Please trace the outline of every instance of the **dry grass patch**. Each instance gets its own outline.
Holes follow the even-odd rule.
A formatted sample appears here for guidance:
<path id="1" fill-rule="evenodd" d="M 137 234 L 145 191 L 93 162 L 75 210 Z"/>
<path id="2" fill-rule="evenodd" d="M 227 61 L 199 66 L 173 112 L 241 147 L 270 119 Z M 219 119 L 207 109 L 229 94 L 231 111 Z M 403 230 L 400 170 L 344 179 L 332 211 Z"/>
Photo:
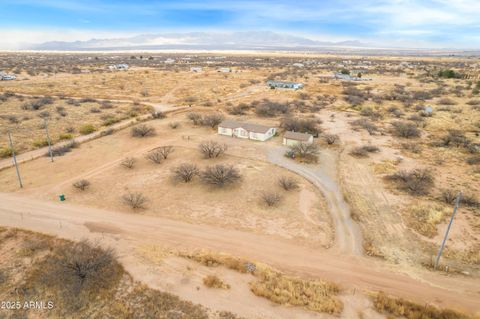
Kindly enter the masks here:
<path id="1" fill-rule="evenodd" d="M 408 208 L 405 213 L 406 224 L 413 229 L 422 235 L 427 237 L 432 238 L 437 235 L 437 225 L 444 221 L 449 212 L 447 208 L 437 205 L 423 205 L 416 203 Z"/>
<path id="2" fill-rule="evenodd" d="M 221 279 L 214 275 L 209 275 L 203 278 L 203 284 L 208 287 L 210 288 L 225 289 L 230 289 L 230 285 L 225 283 Z"/>
<path id="3" fill-rule="evenodd" d="M 288 276 L 270 267 L 260 264 L 251 262 L 242 258 L 233 257 L 228 255 L 205 252 L 178 252 L 179 256 L 198 262 L 203 265 L 210 267 L 224 266 L 230 269 L 238 271 L 242 273 L 250 273 L 256 277 L 256 280 L 250 283 L 250 289 L 254 294 L 268 299 L 276 303 L 286 305 L 299 306 L 312 311 L 334 314 L 340 314 L 343 309 L 343 305 L 337 296 L 340 292 L 340 288 L 336 284 L 320 280 L 306 280 L 298 277 Z"/>
<path id="4" fill-rule="evenodd" d="M 379 292 L 373 296 L 373 303 L 376 310 L 382 313 L 409 319 L 469 319 L 471 317 L 456 311 L 448 309 L 440 309 L 431 305 L 420 305 L 410 301 L 399 298 L 394 298 L 387 296 L 384 292 Z"/>

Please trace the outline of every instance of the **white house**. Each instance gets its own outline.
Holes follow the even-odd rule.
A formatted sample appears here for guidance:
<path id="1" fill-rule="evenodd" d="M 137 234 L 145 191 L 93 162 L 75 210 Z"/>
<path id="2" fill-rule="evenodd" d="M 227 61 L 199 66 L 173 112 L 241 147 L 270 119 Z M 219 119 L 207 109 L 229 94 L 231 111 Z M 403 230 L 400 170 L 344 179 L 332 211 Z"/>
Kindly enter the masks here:
<path id="1" fill-rule="evenodd" d="M 247 123 L 238 122 L 233 120 L 226 120 L 219 124 L 218 129 L 218 134 L 223 135 L 254 140 L 261 141 L 265 141 L 273 137 L 276 132 L 276 128 L 274 127 L 257 124 Z"/>
<path id="2" fill-rule="evenodd" d="M 290 82 L 280 81 L 276 81 L 271 80 L 267 81 L 267 83 L 268 86 L 273 89 L 278 88 L 288 89 L 292 89 L 296 90 L 300 89 L 304 87 L 304 84 L 302 83 Z"/>
<path id="3" fill-rule="evenodd" d="M 6 80 L 4 81 L 11 80 L 15 80 L 16 78 L 16 76 L 12 74 L 8 74 L 4 72 L 0 72 L 0 80 Z"/>
<path id="4" fill-rule="evenodd" d="M 223 68 L 218 69 L 218 72 L 225 73 L 231 73 L 232 71 L 232 69 L 230 68 L 225 67 Z"/>
<path id="5" fill-rule="evenodd" d="M 175 63 L 175 60 L 171 58 L 168 58 L 163 62 L 167 64 L 171 64 Z"/>
<path id="6" fill-rule="evenodd" d="M 110 65 L 109 68 L 111 70 L 127 70 L 129 69 L 129 65 L 127 64 L 117 64 L 113 65 Z"/>
<path id="7" fill-rule="evenodd" d="M 292 66 L 302 68 L 304 67 L 304 64 L 302 63 L 293 63 Z"/>
<path id="8" fill-rule="evenodd" d="M 191 72 L 198 73 L 202 72 L 202 67 L 191 67 L 190 70 Z"/>
<path id="9" fill-rule="evenodd" d="M 313 143 L 313 135 L 305 133 L 296 132 L 290 131 L 286 131 L 283 137 L 283 144 L 289 146 L 291 146 L 300 143 L 305 143 L 309 144 Z"/>

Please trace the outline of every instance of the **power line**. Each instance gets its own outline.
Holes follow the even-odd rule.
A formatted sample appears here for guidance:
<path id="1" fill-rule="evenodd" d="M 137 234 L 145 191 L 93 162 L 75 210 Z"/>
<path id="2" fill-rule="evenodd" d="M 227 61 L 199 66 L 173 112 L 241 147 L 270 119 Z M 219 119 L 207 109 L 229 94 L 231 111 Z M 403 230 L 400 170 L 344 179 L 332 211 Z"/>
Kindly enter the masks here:
<path id="1" fill-rule="evenodd" d="M 451 227 L 458 208 L 461 200 L 462 194 L 463 193 L 459 192 L 456 199 L 454 208 L 450 221 L 446 230 L 445 235 L 438 253 L 435 262 L 434 267 L 435 271 L 438 267 L 439 262 L 445 246 L 449 233 Z"/>
<path id="2" fill-rule="evenodd" d="M 23 188 L 23 185 L 19 170 L 18 165 L 16 158 L 16 154 L 15 153 L 11 136 L 11 132 L 9 130 L 8 134 L 10 147 L 12 154 L 14 164 L 16 169 L 16 173 L 18 178 L 20 188 Z"/>

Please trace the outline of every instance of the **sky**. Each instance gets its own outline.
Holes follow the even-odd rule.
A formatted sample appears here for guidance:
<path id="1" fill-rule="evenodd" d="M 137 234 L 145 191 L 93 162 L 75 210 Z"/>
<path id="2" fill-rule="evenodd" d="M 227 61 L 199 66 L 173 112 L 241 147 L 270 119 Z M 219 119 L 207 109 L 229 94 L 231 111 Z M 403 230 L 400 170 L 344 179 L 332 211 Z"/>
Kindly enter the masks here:
<path id="1" fill-rule="evenodd" d="M 480 0 L 289 0 L 185 0 L 116 0 L 0 0 L 0 49 L 18 49 L 24 43 L 40 43 L 48 41 L 67 41 L 88 40 L 92 38 L 117 38 L 151 33 L 204 31 L 208 32 L 271 31 L 308 37 L 315 40 L 328 41 L 356 40 L 382 47 L 480 49 Z"/>

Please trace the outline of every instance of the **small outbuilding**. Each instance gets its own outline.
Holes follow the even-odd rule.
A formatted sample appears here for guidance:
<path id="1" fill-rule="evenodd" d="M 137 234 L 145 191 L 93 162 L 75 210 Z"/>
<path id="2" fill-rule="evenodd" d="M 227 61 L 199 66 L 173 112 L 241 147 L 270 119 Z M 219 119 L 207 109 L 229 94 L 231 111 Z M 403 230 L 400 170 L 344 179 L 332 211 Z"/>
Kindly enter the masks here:
<path id="1" fill-rule="evenodd" d="M 202 67 L 192 67 L 191 66 L 190 71 L 194 73 L 198 73 L 202 72 L 203 68 L 202 70 Z"/>
<path id="2" fill-rule="evenodd" d="M 303 133 L 290 131 L 286 131 L 283 137 L 283 145 L 291 146 L 295 145 L 299 143 L 305 143 L 309 144 L 313 143 L 313 135 L 307 133 Z"/>
<path id="3" fill-rule="evenodd" d="M 218 134 L 223 135 L 254 140 L 261 141 L 265 141 L 273 137 L 276 133 L 276 128 L 274 127 L 257 124 L 249 123 L 244 123 L 232 120 L 225 120 L 218 125 Z"/>

